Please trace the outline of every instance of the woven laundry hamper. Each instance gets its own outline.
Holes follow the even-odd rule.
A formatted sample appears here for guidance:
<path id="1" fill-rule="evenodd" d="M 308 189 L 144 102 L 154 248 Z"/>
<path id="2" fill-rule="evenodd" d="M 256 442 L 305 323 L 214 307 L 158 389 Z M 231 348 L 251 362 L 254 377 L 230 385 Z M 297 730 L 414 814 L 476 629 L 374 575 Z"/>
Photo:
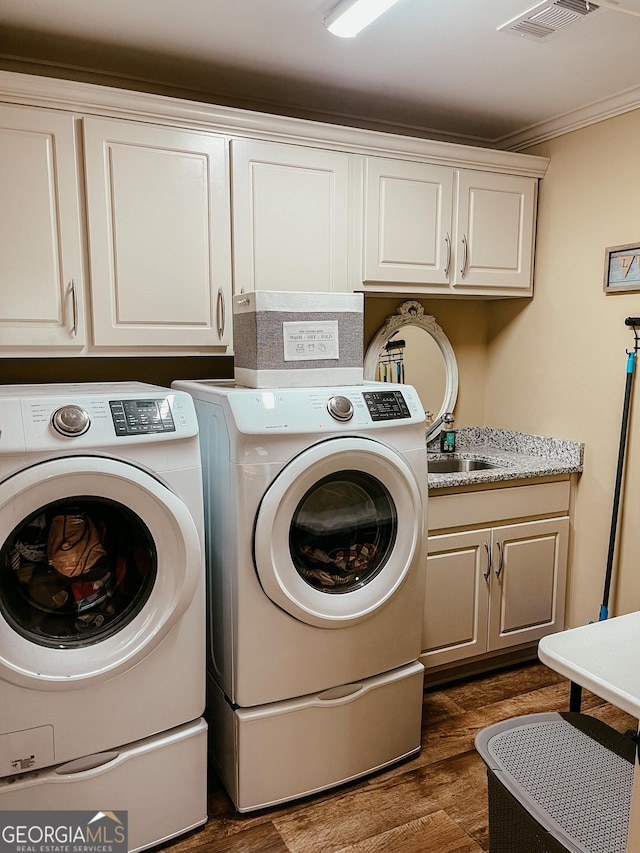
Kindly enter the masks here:
<path id="1" fill-rule="evenodd" d="M 489 850 L 494 853 L 625 853 L 629 820 L 635 748 L 633 741 L 600 721 L 580 713 L 543 713 L 517 717 L 488 727 L 478 733 L 475 743 L 478 752 L 487 766 L 489 815 Z"/>
<path id="2" fill-rule="evenodd" d="M 254 388 L 317 387 L 322 386 L 363 384 L 363 321 L 364 299 L 362 293 L 322 293 L 275 291 L 254 291 L 233 296 L 234 377 L 237 384 Z"/>

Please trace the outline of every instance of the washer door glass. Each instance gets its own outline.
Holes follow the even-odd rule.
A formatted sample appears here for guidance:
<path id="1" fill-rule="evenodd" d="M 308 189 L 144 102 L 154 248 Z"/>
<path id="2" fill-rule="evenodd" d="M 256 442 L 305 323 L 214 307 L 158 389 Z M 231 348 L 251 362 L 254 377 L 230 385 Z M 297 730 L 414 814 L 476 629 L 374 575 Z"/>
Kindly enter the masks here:
<path id="1" fill-rule="evenodd" d="M 275 604 L 299 620 L 318 627 L 331 628 L 345 627 L 367 618 L 386 604 L 396 592 L 417 561 L 423 534 L 422 494 L 411 469 L 400 455 L 381 443 L 365 438 L 345 437 L 320 442 L 299 454 L 282 470 L 265 494 L 258 511 L 254 532 L 254 561 L 263 590 Z"/>
<path id="2" fill-rule="evenodd" d="M 397 514 L 389 491 L 379 480 L 367 473 L 353 470 L 336 472 L 321 479 L 304 495 L 295 511 L 290 528 L 289 547 L 293 563 L 300 576 L 315 589 L 334 594 L 344 594 L 358 588 L 371 581 L 386 563 L 395 543 L 397 534 Z"/>
<path id="3" fill-rule="evenodd" d="M 111 678 L 141 662 L 180 622 L 203 580 L 202 550 L 199 533 L 189 509 L 179 497 L 158 479 L 133 465 L 103 457 L 79 456 L 50 460 L 20 471 L 0 484 L 0 678 L 38 689 L 62 690 Z"/>
<path id="4" fill-rule="evenodd" d="M 94 497 L 51 502 L 18 524 L 13 530 L 0 550 L 0 611 L 9 624 L 24 637 L 39 645 L 61 648 L 72 648 L 96 642 L 117 631 L 139 612 L 148 598 L 157 574 L 157 555 L 149 529 L 142 520 L 121 503 Z"/>

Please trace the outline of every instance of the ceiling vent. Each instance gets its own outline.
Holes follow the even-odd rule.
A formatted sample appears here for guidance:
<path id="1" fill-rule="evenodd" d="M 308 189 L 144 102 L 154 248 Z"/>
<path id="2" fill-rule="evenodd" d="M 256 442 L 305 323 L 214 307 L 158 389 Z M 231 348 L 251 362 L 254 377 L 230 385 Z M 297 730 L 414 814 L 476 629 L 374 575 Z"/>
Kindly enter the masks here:
<path id="1" fill-rule="evenodd" d="M 543 41 L 553 37 L 562 31 L 585 20 L 586 16 L 591 16 L 598 12 L 605 11 L 601 7 L 587 0 L 555 0 L 551 2 L 547 1 L 539 3 L 521 15 L 498 27 L 498 31 L 509 33 L 538 41 Z"/>

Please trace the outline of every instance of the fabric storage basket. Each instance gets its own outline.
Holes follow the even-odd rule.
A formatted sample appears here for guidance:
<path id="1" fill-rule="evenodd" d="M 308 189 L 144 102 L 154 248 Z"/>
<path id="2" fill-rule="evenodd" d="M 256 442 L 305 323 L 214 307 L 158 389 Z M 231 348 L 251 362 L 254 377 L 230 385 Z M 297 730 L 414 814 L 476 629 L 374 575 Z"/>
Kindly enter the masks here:
<path id="1" fill-rule="evenodd" d="M 543 713 L 518 717 L 488 727 L 477 734 L 475 746 L 487 766 L 489 810 L 490 853 L 626 853 L 635 748 L 633 741 L 600 721 L 581 713 Z"/>
<path id="2" fill-rule="evenodd" d="M 254 388 L 303 387 L 363 384 L 363 295 L 347 293 L 314 293 L 267 291 L 255 291 L 233 297 L 234 372 L 236 384 Z"/>

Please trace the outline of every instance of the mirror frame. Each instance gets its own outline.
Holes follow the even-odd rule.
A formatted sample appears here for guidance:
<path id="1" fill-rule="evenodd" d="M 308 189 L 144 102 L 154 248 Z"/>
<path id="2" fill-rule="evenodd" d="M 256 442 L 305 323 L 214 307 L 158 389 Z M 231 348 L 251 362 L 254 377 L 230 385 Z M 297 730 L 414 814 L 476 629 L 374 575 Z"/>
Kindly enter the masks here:
<path id="1" fill-rule="evenodd" d="M 381 350 L 399 330 L 408 325 L 415 326 L 423 329 L 433 337 L 441 352 L 445 362 L 446 382 L 444 398 L 440 411 L 433 414 L 433 423 L 427 426 L 426 439 L 432 438 L 439 433 L 444 414 L 453 411 L 457 399 L 458 389 L 458 369 L 455 354 L 451 344 L 446 335 L 433 316 L 425 314 L 423 305 L 415 300 L 408 300 L 397 307 L 396 314 L 387 317 L 385 323 L 376 334 L 368 346 L 364 359 L 363 370 L 364 380 L 375 380 L 377 366 Z"/>

